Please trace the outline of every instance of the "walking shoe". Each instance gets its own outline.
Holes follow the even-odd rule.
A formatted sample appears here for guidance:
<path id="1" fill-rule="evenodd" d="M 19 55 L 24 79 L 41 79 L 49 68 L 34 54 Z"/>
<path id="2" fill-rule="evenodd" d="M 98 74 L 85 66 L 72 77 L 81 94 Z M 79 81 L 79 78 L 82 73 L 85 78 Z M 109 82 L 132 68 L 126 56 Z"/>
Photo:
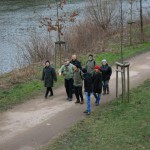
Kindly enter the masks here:
<path id="1" fill-rule="evenodd" d="M 80 104 L 84 104 L 84 101 L 81 101 Z"/>
<path id="2" fill-rule="evenodd" d="M 88 113 L 88 111 L 86 110 L 82 113 Z"/>
<path id="3" fill-rule="evenodd" d="M 109 94 L 109 91 L 106 93 Z"/>
<path id="4" fill-rule="evenodd" d="M 76 104 L 81 102 L 77 100 L 75 103 Z"/>
<path id="5" fill-rule="evenodd" d="M 96 106 L 99 106 L 99 103 L 96 103 Z"/>
<path id="6" fill-rule="evenodd" d="M 72 101 L 72 98 L 69 98 L 68 101 Z"/>
<path id="7" fill-rule="evenodd" d="M 90 115 L 92 113 L 88 112 L 87 111 L 87 115 Z"/>
<path id="8" fill-rule="evenodd" d="M 55 95 L 51 94 L 48 96 L 51 97 Z"/>
<path id="9" fill-rule="evenodd" d="M 106 92 L 103 92 L 103 95 L 106 95 Z"/>

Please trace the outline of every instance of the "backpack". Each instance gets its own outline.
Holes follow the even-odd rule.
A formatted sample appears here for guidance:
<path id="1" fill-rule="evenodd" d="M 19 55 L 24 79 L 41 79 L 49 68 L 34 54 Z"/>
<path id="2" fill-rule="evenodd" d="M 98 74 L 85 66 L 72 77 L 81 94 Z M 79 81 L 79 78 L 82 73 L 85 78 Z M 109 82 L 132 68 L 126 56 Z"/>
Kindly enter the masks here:
<path id="1" fill-rule="evenodd" d="M 94 61 L 93 59 L 94 67 L 96 64 L 95 59 Z M 88 64 L 89 60 L 85 63 Z"/>
<path id="2" fill-rule="evenodd" d="M 81 73 L 81 69 L 80 72 L 80 76 L 83 81 L 84 79 Z"/>

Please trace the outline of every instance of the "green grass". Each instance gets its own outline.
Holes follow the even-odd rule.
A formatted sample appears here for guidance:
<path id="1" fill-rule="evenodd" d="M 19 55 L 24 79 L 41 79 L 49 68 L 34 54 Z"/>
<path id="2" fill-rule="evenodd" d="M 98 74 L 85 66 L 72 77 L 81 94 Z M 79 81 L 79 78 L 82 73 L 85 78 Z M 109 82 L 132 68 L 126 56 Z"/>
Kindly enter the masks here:
<path id="1" fill-rule="evenodd" d="M 0 89 L 0 112 L 11 108 L 15 105 L 18 104 L 22 103 L 30 99 L 35 96 L 40 95 L 38 94 L 43 94 L 44 96 L 44 86 L 43 81 L 40 80 L 40 77 L 37 77 L 37 79 L 30 80 L 24 83 L 16 84 L 10 88 L 8 89 Z M 55 84 L 55 89 L 63 83 L 63 79 L 62 77 L 58 77 L 58 80 Z"/>
<path id="2" fill-rule="evenodd" d="M 150 42 L 145 42 L 145 43 L 137 45 L 138 46 L 127 46 L 123 48 L 123 58 L 126 59 L 131 57 L 135 57 L 134 56 L 143 52 L 150 51 Z M 101 52 L 103 53 L 99 53 L 95 54 L 95 59 L 98 65 L 99 64 L 100 66 L 102 59 L 106 59 L 110 64 L 114 64 L 115 61 L 119 61 L 121 59 L 120 52 Z M 81 56 L 80 59 L 83 64 L 85 64 L 87 60 L 87 56 Z"/>
<path id="3" fill-rule="evenodd" d="M 54 140 L 46 150 L 143 150 L 141 149 L 148 150 L 150 147 L 150 79 L 144 83 L 144 84 L 133 90 L 132 89 L 130 103 L 121 103 L 121 99 L 115 100 L 109 103 L 108 105 L 102 106 L 95 110 L 92 115 L 79 122 L 75 125 L 70 128 L 65 134 Z"/>

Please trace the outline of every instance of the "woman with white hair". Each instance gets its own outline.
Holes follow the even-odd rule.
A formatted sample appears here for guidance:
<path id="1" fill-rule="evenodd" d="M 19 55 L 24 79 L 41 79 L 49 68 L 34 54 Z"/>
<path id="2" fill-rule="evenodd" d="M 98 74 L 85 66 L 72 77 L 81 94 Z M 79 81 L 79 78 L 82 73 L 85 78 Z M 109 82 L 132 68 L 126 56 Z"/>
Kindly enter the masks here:
<path id="1" fill-rule="evenodd" d="M 103 95 L 108 94 L 109 94 L 109 81 L 112 73 L 112 69 L 108 64 L 106 59 L 103 59 L 102 62 L 101 70 L 102 74 L 102 78 L 103 88 Z"/>

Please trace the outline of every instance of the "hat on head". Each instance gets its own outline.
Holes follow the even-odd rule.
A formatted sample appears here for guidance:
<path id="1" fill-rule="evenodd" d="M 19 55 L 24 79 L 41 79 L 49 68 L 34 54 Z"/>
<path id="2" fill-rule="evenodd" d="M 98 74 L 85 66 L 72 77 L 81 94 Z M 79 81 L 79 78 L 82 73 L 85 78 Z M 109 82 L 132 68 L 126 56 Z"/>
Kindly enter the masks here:
<path id="1" fill-rule="evenodd" d="M 81 67 L 77 64 L 74 65 L 78 68 L 79 68 Z"/>
<path id="2" fill-rule="evenodd" d="M 102 62 L 106 62 L 107 64 L 107 60 L 105 59 L 103 59 Z"/>
<path id="3" fill-rule="evenodd" d="M 93 57 L 92 53 L 91 55 L 90 53 L 89 56 Z"/>
<path id="4" fill-rule="evenodd" d="M 82 71 L 83 73 L 87 73 L 87 69 L 85 68 L 83 68 Z"/>
<path id="5" fill-rule="evenodd" d="M 50 64 L 50 62 L 51 61 L 47 60 L 46 59 L 45 64 L 48 63 Z"/>
<path id="6" fill-rule="evenodd" d="M 100 66 L 95 66 L 94 69 L 101 70 Z"/>

